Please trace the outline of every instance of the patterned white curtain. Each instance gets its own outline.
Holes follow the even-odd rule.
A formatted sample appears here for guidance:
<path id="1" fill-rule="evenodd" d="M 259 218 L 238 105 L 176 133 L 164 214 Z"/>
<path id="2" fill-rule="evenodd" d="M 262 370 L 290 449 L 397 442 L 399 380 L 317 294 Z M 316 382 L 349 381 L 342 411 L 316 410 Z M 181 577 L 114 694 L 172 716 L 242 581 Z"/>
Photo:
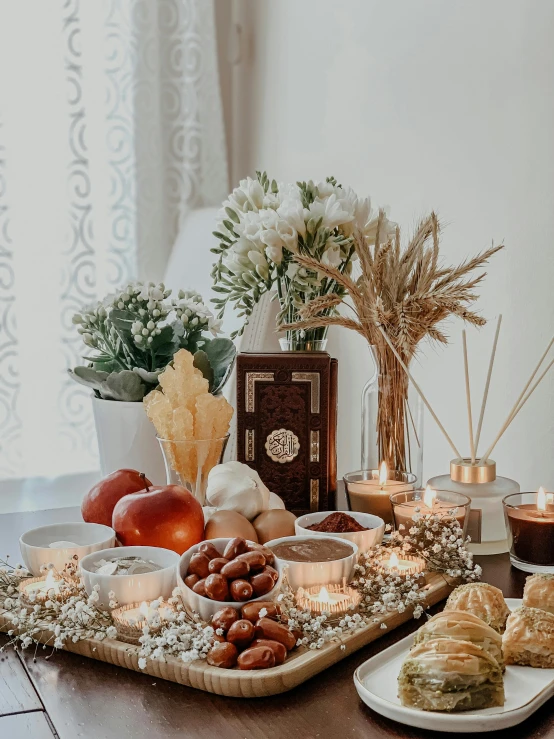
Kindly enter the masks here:
<path id="1" fill-rule="evenodd" d="M 79 362 L 82 347 L 70 318 L 78 310 L 131 278 L 160 279 L 181 222 L 191 208 L 220 203 L 227 192 L 227 174 L 212 0 L 0 0 L 0 303 L 0 479 L 66 475 L 97 468 L 96 443 L 88 393 L 69 379 L 65 369 Z"/>

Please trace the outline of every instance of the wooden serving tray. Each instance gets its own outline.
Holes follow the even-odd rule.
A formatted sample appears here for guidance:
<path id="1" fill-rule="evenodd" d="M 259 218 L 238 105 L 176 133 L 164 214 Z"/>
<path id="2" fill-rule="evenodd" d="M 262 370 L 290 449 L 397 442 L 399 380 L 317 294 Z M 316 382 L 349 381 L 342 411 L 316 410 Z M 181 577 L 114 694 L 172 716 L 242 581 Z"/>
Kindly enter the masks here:
<path id="1" fill-rule="evenodd" d="M 345 636 L 341 642 L 332 642 L 317 650 L 302 648 L 295 650 L 282 665 L 268 669 L 251 671 L 221 668 L 208 665 L 204 659 L 187 664 L 171 656 L 164 662 L 148 659 L 146 668 L 142 671 L 138 666 L 138 647 L 116 640 L 107 639 L 103 641 L 88 639 L 74 643 L 70 642 L 63 648 L 67 651 L 170 681 L 216 694 L 231 697 L 251 698 L 273 695 L 288 691 L 383 635 L 380 623 L 387 623 L 387 630 L 393 629 L 412 618 L 411 610 L 401 613 L 392 613 L 385 616 L 377 623 L 366 626 L 351 634 Z M 427 574 L 426 599 L 427 606 L 433 605 L 447 597 L 453 589 L 440 574 Z M 8 617 L 0 615 L 0 630 L 5 632 L 13 628 Z M 45 629 L 38 641 L 53 643 L 53 633 Z"/>

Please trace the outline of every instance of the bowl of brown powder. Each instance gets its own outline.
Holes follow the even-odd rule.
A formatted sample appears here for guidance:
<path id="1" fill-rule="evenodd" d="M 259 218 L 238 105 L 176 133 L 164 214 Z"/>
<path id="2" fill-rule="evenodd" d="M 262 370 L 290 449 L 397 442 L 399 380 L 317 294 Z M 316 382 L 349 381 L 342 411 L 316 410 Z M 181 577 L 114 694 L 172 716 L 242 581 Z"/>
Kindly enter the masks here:
<path id="1" fill-rule="evenodd" d="M 379 545 L 383 539 L 385 524 L 382 519 L 374 515 L 360 512 L 328 511 L 306 514 L 295 520 L 295 531 L 297 536 L 331 536 L 341 538 L 356 544 L 361 553 Z"/>

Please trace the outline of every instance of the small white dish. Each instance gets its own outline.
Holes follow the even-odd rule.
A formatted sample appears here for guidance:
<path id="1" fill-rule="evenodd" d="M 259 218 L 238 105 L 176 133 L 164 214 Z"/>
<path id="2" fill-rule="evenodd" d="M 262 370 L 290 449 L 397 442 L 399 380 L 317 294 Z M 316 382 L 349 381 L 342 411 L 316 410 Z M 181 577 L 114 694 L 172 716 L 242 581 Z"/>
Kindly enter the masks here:
<path id="1" fill-rule="evenodd" d="M 352 554 L 340 559 L 323 562 L 301 562 L 283 559 L 275 555 L 275 566 L 281 576 L 286 566 L 287 568 L 286 577 L 292 589 L 296 591 L 299 587 L 308 588 L 319 585 L 326 585 L 330 584 L 341 585 L 345 577 L 349 581 L 357 559 L 358 547 L 354 542 L 340 539 L 341 543 L 347 543 L 352 549 Z M 302 540 L 316 539 L 310 531 L 308 536 L 289 536 L 272 540 L 263 545 L 273 551 L 273 547 L 281 543 L 297 543 Z M 333 535 L 326 533 L 325 538 L 334 540 L 338 539 Z"/>
<path id="2" fill-rule="evenodd" d="M 21 536 L 19 541 L 21 554 L 26 568 L 36 577 L 41 575 L 40 566 L 52 563 L 58 571 L 62 570 L 66 564 L 76 555 L 79 560 L 91 553 L 115 546 L 115 533 L 113 529 L 107 526 L 100 524 L 80 522 L 70 522 L 60 523 L 39 527 L 28 531 Z M 49 545 L 56 542 L 77 545 L 52 548 Z"/>
<path id="3" fill-rule="evenodd" d="M 357 692 L 364 703 L 381 715 L 410 726 L 446 733 L 470 733 L 494 731 L 514 726 L 525 720 L 554 694 L 554 669 L 541 669 L 515 665 L 507 665 L 504 678 L 505 694 L 505 706 L 457 713 L 430 712 L 401 705 L 397 695 L 397 679 L 402 664 L 413 643 L 414 635 L 410 635 L 361 664 L 354 673 L 354 681 Z M 522 600 L 507 598 L 506 602 L 511 610 L 521 606 Z"/>
<path id="4" fill-rule="evenodd" d="M 202 619 L 208 622 L 215 613 L 222 608 L 229 607 L 239 611 L 245 602 L 227 601 L 215 601 L 211 599 L 200 595 L 196 593 L 184 583 L 184 578 L 188 569 L 189 563 L 193 554 L 196 553 L 203 542 L 201 542 L 188 549 L 181 557 L 177 571 L 177 582 L 180 589 L 182 599 L 184 604 L 189 611 L 198 613 Z M 250 600 L 246 602 L 265 601 L 270 601 L 275 599 L 280 589 L 280 578 L 273 589 L 266 594 Z M 231 538 L 217 538 L 209 540 L 222 556 L 229 539 Z"/>
<path id="5" fill-rule="evenodd" d="M 306 514 L 296 519 L 295 524 L 295 530 L 297 535 L 302 536 L 330 536 L 339 538 L 355 543 L 358 547 L 359 552 L 365 552 L 374 547 L 378 546 L 382 542 L 385 529 L 385 522 L 377 516 L 368 513 L 348 511 L 343 512 L 351 517 L 368 530 L 357 532 L 321 532 L 308 529 L 307 527 L 319 523 L 336 511 L 327 511 Z"/>
<path id="6" fill-rule="evenodd" d="M 176 585 L 176 573 L 179 556 L 176 552 L 164 548 L 141 546 L 128 546 L 108 549 L 88 555 L 81 560 L 80 565 L 85 589 L 89 596 L 96 584 L 100 585 L 98 606 L 109 611 L 109 592 L 113 591 L 119 606 L 128 605 L 145 601 L 149 602 L 161 597 L 165 599 L 170 598 Z M 93 571 L 95 564 L 100 560 L 115 556 L 121 557 L 130 556 L 139 557 L 159 565 L 162 569 L 149 573 L 129 575 L 113 575 L 101 574 Z"/>

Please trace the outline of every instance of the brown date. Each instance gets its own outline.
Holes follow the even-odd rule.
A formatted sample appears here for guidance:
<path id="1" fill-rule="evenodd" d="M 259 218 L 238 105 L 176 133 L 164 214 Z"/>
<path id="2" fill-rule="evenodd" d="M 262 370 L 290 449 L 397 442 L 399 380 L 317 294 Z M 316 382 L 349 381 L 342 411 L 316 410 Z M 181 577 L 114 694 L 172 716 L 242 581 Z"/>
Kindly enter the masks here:
<path id="1" fill-rule="evenodd" d="M 275 666 L 283 664 L 286 658 L 287 654 L 287 650 L 283 644 L 274 640 L 264 639 L 254 639 L 251 644 L 251 648 L 258 647 L 267 647 L 271 648 L 274 653 L 275 659 Z"/>
<path id="2" fill-rule="evenodd" d="M 269 668 L 275 666 L 275 656 L 273 651 L 268 647 L 256 647 L 247 649 L 239 655 L 237 662 L 239 669 L 244 670 L 260 669 Z"/>
<path id="3" fill-rule="evenodd" d="M 262 572 L 252 576 L 250 579 L 250 583 L 252 586 L 254 597 L 259 597 L 267 594 L 275 587 L 275 583 L 270 573 L 266 572 Z"/>
<path id="4" fill-rule="evenodd" d="M 233 623 L 229 629 L 226 636 L 228 642 L 235 644 L 239 650 L 243 649 L 251 643 L 254 637 L 254 626 L 249 620 L 241 619 Z"/>
<path id="5" fill-rule="evenodd" d="M 205 541 L 200 544 L 198 551 L 201 553 L 205 554 L 208 558 L 210 560 L 217 558 L 221 556 L 215 546 L 209 541 Z"/>
<path id="6" fill-rule="evenodd" d="M 236 601 L 242 602 L 251 599 L 253 594 L 253 590 L 252 585 L 247 581 L 242 579 L 238 579 L 231 582 L 230 589 L 231 594 L 232 598 Z"/>
<path id="7" fill-rule="evenodd" d="M 201 579 L 195 574 L 190 574 L 185 577 L 184 581 L 187 586 L 191 589 L 193 589 L 194 585 Z"/>
<path id="8" fill-rule="evenodd" d="M 213 638 L 214 642 L 219 642 L 223 643 L 226 641 L 224 636 L 222 635 L 220 635 L 214 634 Z"/>
<path id="9" fill-rule="evenodd" d="M 241 616 L 255 624 L 260 617 L 260 611 L 265 608 L 266 611 L 266 617 L 271 618 L 276 617 L 279 612 L 278 606 L 274 602 L 268 601 L 256 601 L 258 602 L 247 603 L 241 607 Z"/>
<path id="10" fill-rule="evenodd" d="M 249 565 L 246 561 L 240 560 L 238 556 L 236 559 L 230 561 L 222 567 L 221 574 L 229 579 L 243 578 L 250 573 L 250 569 Z"/>
<path id="11" fill-rule="evenodd" d="M 223 556 L 228 559 L 233 559 L 237 556 L 247 551 L 247 545 L 246 540 L 240 537 L 235 537 L 229 541 L 225 548 Z"/>
<path id="12" fill-rule="evenodd" d="M 206 578 L 209 574 L 209 561 L 208 557 L 204 553 L 197 552 L 192 555 L 190 560 L 187 574 L 195 574 L 199 576 L 199 578 Z"/>
<path id="13" fill-rule="evenodd" d="M 251 571 L 254 572 L 262 570 L 266 566 L 266 561 L 264 556 L 261 552 L 257 551 L 251 551 L 238 555 L 235 561 L 247 562 Z"/>
<path id="14" fill-rule="evenodd" d="M 224 601 L 229 600 L 229 591 L 228 582 L 226 578 L 220 574 L 215 573 L 209 575 L 205 580 L 205 588 L 206 594 L 210 599 L 218 601 Z"/>
<path id="15" fill-rule="evenodd" d="M 222 568 L 230 561 L 223 557 L 218 557 L 211 559 L 208 566 L 209 572 L 211 574 L 217 573 L 221 572 Z"/>
<path id="16" fill-rule="evenodd" d="M 272 551 L 268 548 L 260 544 L 252 542 L 248 542 L 248 551 L 254 551 L 261 552 L 264 556 L 267 565 L 273 565 L 274 561 L 274 555 Z"/>
<path id="17" fill-rule="evenodd" d="M 277 570 L 272 567 L 273 566 L 266 565 L 266 566 L 263 571 L 269 573 L 272 577 L 275 583 L 277 582 L 279 578 L 279 574 Z"/>
<path id="18" fill-rule="evenodd" d="M 225 633 L 239 618 L 239 614 L 238 611 L 231 607 L 226 607 L 217 611 L 212 618 L 211 624 L 214 629 L 222 628 Z"/>
<path id="19" fill-rule="evenodd" d="M 255 638 L 260 638 L 278 641 L 284 645 L 288 651 L 292 650 L 296 643 L 295 635 L 284 625 L 263 616 L 256 622 L 255 629 Z"/>
<path id="20" fill-rule="evenodd" d="M 233 644 L 226 642 L 216 642 L 207 654 L 206 660 L 210 665 L 225 668 L 233 668 L 237 662 L 238 652 L 237 647 Z"/>
<path id="21" fill-rule="evenodd" d="M 207 595 L 205 586 L 206 584 L 206 578 L 203 579 L 199 580 L 198 580 L 192 589 L 196 594 L 206 597 Z"/>

